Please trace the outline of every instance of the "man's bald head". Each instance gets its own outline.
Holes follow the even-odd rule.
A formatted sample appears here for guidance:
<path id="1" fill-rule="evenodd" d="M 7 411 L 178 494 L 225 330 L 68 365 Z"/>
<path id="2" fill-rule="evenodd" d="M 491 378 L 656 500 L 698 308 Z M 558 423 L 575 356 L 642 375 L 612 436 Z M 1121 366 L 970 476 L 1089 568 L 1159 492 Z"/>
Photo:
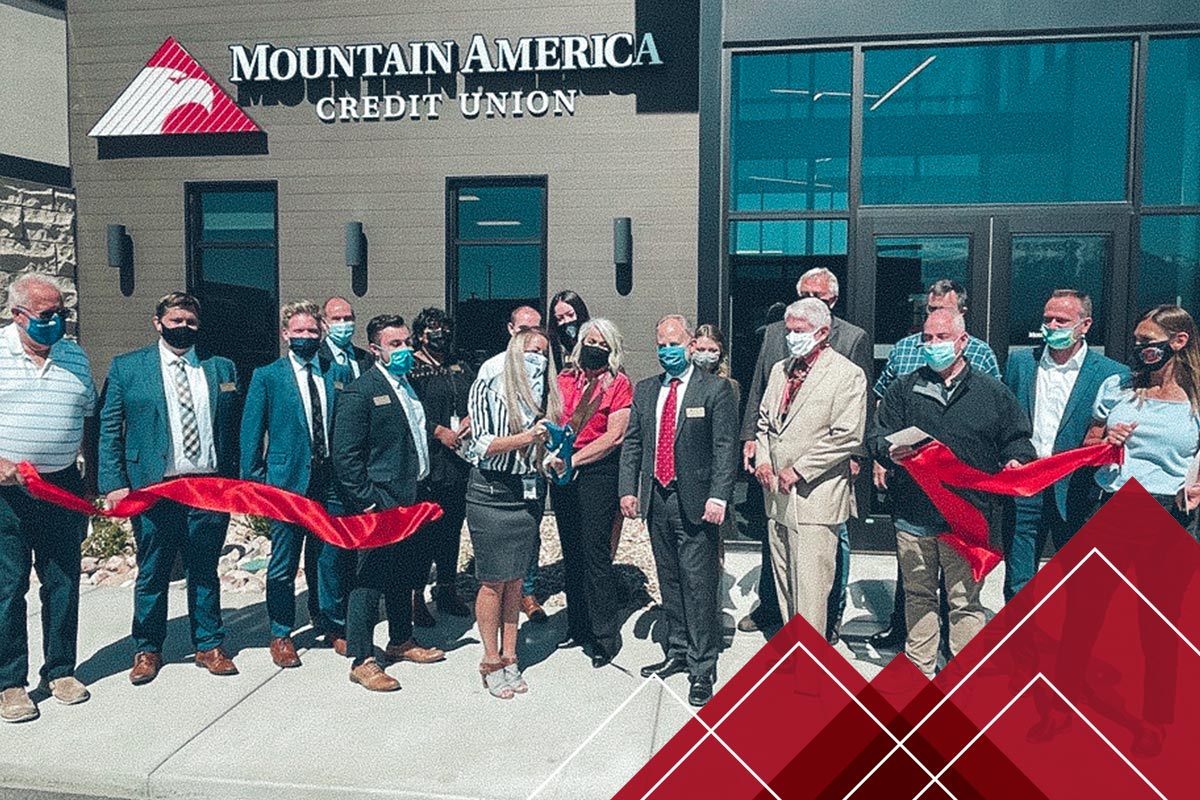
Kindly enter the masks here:
<path id="1" fill-rule="evenodd" d="M 352 306 L 349 301 L 342 297 L 336 296 L 328 299 L 323 308 L 326 321 L 328 322 L 351 321 L 355 319 L 355 314 Z"/>
<path id="2" fill-rule="evenodd" d="M 958 338 L 966 333 L 965 320 L 962 314 L 953 309 L 937 309 L 928 315 L 923 327 L 923 341 L 950 341 Z"/>

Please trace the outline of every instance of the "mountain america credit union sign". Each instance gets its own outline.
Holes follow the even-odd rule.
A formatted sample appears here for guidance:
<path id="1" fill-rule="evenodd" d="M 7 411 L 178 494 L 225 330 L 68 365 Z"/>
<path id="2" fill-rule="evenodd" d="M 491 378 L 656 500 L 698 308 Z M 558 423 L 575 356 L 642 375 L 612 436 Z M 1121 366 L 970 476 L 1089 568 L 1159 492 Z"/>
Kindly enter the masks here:
<path id="1" fill-rule="evenodd" d="M 333 92 L 315 99 L 314 112 L 324 122 L 375 120 L 437 120 L 443 112 L 447 93 L 457 98 L 459 111 L 464 118 L 574 116 L 579 88 L 546 88 L 458 91 L 458 76 L 488 78 L 503 75 L 569 74 L 586 71 L 623 70 L 664 64 L 652 33 L 613 32 L 588 35 L 547 36 L 489 39 L 476 33 L 464 50 L 453 40 L 286 47 L 276 47 L 269 43 L 230 46 L 230 81 L 241 88 L 251 104 L 269 86 L 297 82 L 330 82 Z M 390 83 L 413 78 L 452 80 L 454 92 L 430 91 L 419 93 L 389 92 L 384 89 Z M 368 93 L 355 92 L 366 81 Z"/>

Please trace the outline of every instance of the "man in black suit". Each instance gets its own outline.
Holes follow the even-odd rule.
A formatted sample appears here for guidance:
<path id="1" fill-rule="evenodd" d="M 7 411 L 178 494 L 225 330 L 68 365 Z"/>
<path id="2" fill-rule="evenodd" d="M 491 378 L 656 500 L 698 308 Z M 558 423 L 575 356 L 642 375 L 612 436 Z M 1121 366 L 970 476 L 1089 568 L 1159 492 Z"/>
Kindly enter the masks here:
<path id="1" fill-rule="evenodd" d="M 743 467 L 748 473 L 754 470 L 755 440 L 759 406 L 774 364 L 790 357 L 786 338 L 787 332 L 784 321 L 780 320 L 766 327 L 748 395 L 740 435 L 743 445 Z M 870 382 L 874 369 L 871 344 L 864 330 L 834 315 L 828 341 L 831 348 L 860 367 Z M 759 590 L 759 606 L 737 625 L 744 632 L 777 628 L 782 625 L 775 595 L 767 537 L 763 537 L 763 560 Z M 838 569 L 828 606 L 826 636 L 832 644 L 840 638 L 840 623 L 845 607 L 846 583 L 848 579 L 849 543 L 847 529 L 843 523 L 839 531 L 839 550 Z M 833 309 L 839 299 L 839 282 L 834 273 L 824 268 L 814 268 L 804 273 L 796 284 L 799 298 L 815 297 Z M 856 458 L 852 463 L 852 476 L 857 478 L 861 468 L 861 462 Z"/>
<path id="2" fill-rule="evenodd" d="M 692 367 L 693 335 L 684 317 L 673 314 L 662 319 L 656 329 L 659 361 L 665 372 L 640 381 L 635 388 L 630 420 L 620 458 L 619 487 L 621 510 L 628 519 L 643 514 L 648 521 L 668 633 L 666 660 L 642 668 L 644 678 L 656 674 L 663 678 L 687 671 L 690 677 L 689 703 L 702 707 L 712 696 L 720 634 L 715 613 L 719 581 L 719 528 L 724 519 L 737 469 L 737 408 L 730 382 Z"/>
<path id="3" fill-rule="evenodd" d="M 343 297 L 331 297 L 324 305 L 324 319 L 329 332 L 318 351 L 318 362 L 323 374 L 331 374 L 341 383 L 348 384 L 357 378 L 373 364 L 374 358 L 371 352 L 354 345 L 352 341 L 356 328 L 356 318 L 352 305 Z"/>
<path id="4" fill-rule="evenodd" d="M 383 315 L 371 318 L 366 332 L 377 363 L 338 395 L 335 408 L 331 458 L 350 513 L 362 513 L 415 504 L 419 482 L 429 474 L 429 459 L 424 410 L 406 378 L 413 365 L 413 352 L 409 344 L 410 331 L 401 316 Z M 385 673 L 374 657 L 373 635 L 381 594 L 387 601 L 389 629 L 388 660 L 427 663 L 444 659 L 442 650 L 421 647 L 412 639 L 411 592 L 425 578 L 414 574 L 411 542 L 404 541 L 391 545 L 357 551 L 346 618 L 347 655 L 352 659 L 350 680 L 372 691 L 392 691 L 401 687 L 397 681 Z"/>

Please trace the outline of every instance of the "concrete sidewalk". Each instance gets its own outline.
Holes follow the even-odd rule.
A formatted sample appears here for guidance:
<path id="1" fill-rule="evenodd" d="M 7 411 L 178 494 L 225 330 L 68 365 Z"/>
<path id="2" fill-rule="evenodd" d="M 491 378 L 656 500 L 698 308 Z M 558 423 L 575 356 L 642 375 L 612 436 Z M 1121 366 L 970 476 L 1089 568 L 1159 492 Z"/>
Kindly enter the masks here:
<path id="1" fill-rule="evenodd" d="M 302 650 L 303 668 L 281 671 L 270 662 L 263 596 L 226 594 L 225 620 L 240 676 L 213 678 L 190 662 L 184 589 L 172 589 L 166 665 L 156 682 L 138 688 L 126 679 L 133 652 L 128 634 L 132 605 L 132 587 L 85 587 L 81 602 L 79 678 L 92 687 L 93 700 L 74 708 L 41 699 L 42 718 L 32 723 L 0 726 L 0 788 L 0 800 L 89 797 L 136 798 L 229 798 L 233 800 L 323 800 L 348 797 L 393 798 L 607 798 L 620 788 L 688 719 L 686 675 L 674 676 L 663 686 L 642 680 L 637 668 L 661 658 L 659 611 L 654 605 L 634 611 L 623 627 L 624 647 L 614 663 L 596 671 L 580 650 L 556 651 L 567 624 L 561 609 L 545 625 L 523 624 L 519 651 L 532 691 L 507 702 L 493 699 L 483 689 L 476 669 L 481 653 L 472 619 L 446 617 L 433 629 L 418 629 L 422 642 L 446 648 L 448 660 L 436 665 L 397 664 L 387 669 L 404 687 L 390 695 L 373 695 L 348 682 L 348 663 L 328 649 Z M 733 625 L 753 606 L 758 572 L 757 552 L 729 552 L 722 596 L 728 646 L 720 657 L 718 690 L 764 644 L 762 634 L 733 633 Z M 865 634 L 877 629 L 876 614 L 889 612 L 896 561 L 883 556 L 854 556 L 846 632 Z M 868 677 L 893 657 L 860 643 L 837 646 Z M 30 629 L 35 683 L 41 647 L 36 598 L 31 594 Z M 988 578 L 987 607 L 997 608 L 1001 574 Z M 386 639 L 382 622 L 375 641 Z M 312 643 L 301 631 L 297 644 Z"/>

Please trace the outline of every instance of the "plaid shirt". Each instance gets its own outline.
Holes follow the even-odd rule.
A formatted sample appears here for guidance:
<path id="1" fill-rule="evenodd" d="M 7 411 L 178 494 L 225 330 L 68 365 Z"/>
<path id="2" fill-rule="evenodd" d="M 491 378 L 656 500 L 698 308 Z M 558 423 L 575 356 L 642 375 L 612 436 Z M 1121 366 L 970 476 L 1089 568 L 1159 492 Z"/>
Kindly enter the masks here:
<path id="1" fill-rule="evenodd" d="M 895 344 L 889 353 L 886 364 L 873 388 L 875 394 L 882 398 L 893 381 L 902 376 L 914 372 L 925 363 L 921 354 L 921 333 L 915 333 L 905 337 Z M 987 343 L 970 335 L 963 355 L 973 368 L 1000 380 L 1001 374 L 995 355 Z"/>

